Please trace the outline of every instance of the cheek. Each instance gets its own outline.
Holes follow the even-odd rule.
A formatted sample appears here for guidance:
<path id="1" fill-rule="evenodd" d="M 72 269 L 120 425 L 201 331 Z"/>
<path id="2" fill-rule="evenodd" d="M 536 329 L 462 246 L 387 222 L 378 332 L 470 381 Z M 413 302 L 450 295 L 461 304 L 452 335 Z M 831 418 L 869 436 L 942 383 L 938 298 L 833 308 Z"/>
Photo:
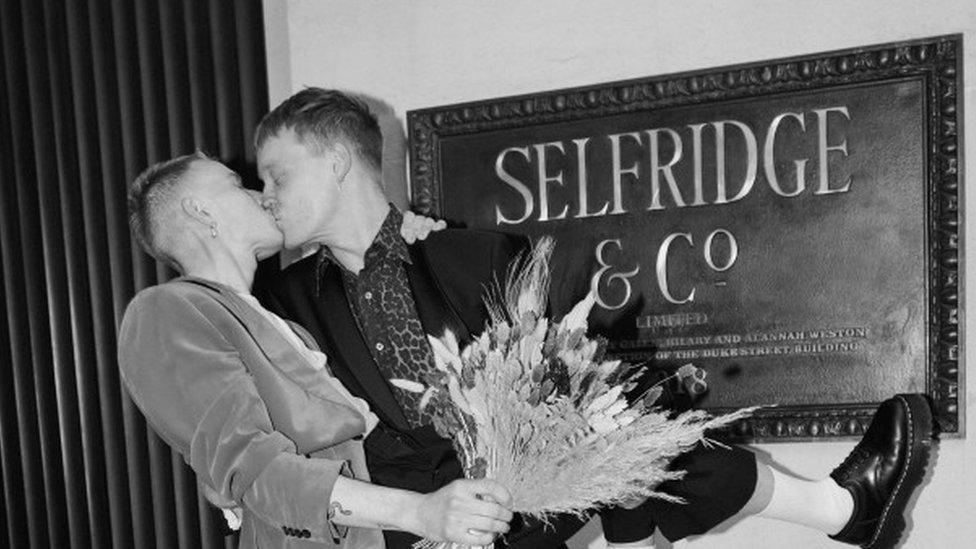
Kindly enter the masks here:
<path id="1" fill-rule="evenodd" d="M 307 225 L 308 221 L 312 216 L 314 212 L 314 202 L 300 197 L 292 197 L 291 200 L 280 202 L 280 208 L 279 212 L 280 216 L 279 223 L 285 230 L 296 231 Z"/>
<path id="2" fill-rule="evenodd" d="M 305 218 L 314 215 L 321 207 L 329 202 L 328 197 L 323 196 L 323 190 L 320 186 L 308 181 L 295 181 L 283 203 L 287 208 L 289 214 L 293 214 L 294 217 L 300 217 Z"/>

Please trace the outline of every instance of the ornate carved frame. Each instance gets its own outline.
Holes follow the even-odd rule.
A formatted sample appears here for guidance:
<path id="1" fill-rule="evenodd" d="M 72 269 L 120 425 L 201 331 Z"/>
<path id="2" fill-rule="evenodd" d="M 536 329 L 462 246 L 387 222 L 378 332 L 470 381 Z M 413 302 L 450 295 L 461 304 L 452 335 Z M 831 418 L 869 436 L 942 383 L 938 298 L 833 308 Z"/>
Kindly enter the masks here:
<path id="1" fill-rule="evenodd" d="M 418 110 L 408 113 L 413 206 L 419 212 L 437 215 L 441 210 L 439 139 L 447 136 L 672 107 L 906 77 L 922 77 L 925 84 L 927 115 L 927 217 L 928 315 L 926 387 L 941 433 L 962 434 L 959 400 L 961 323 L 959 313 L 962 279 L 960 270 L 962 106 L 962 35 L 949 35 L 740 65 Z M 756 440 L 790 440 L 859 435 L 865 429 L 874 411 L 872 406 L 821 405 L 768 410 L 736 426 L 731 434 L 736 438 Z"/>

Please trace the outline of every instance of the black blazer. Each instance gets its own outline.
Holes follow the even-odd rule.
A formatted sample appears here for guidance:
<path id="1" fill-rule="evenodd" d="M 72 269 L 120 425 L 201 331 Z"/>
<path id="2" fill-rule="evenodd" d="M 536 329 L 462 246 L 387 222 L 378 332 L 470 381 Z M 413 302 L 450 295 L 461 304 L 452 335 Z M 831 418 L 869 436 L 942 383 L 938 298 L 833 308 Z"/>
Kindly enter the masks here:
<path id="1" fill-rule="evenodd" d="M 297 322 L 308 330 L 329 358 L 329 366 L 335 376 L 355 395 L 366 400 L 385 426 L 408 431 L 409 426 L 388 382 L 382 376 L 356 324 L 342 282 L 340 267 L 334 264 L 325 267 L 321 281 L 316 280 L 317 257 L 313 255 L 291 265 L 275 276 L 259 279 L 254 293 L 268 309 L 283 317 Z M 509 261 L 523 248 L 524 241 L 515 237 L 485 231 L 446 229 L 408 247 L 412 263 L 405 266 L 422 326 L 428 334 L 441 335 L 448 326 L 463 340 L 482 332 L 487 315 L 482 299 L 487 285 L 497 277 L 502 280 Z"/>
<path id="2" fill-rule="evenodd" d="M 430 427 L 411 429 L 388 383 L 379 370 L 356 323 L 342 284 L 340 268 L 332 263 L 324 269 L 321 280 L 316 279 L 317 257 L 310 256 L 291 265 L 275 276 L 259 278 L 254 292 L 268 309 L 305 327 L 328 356 L 330 369 L 351 393 L 367 401 L 382 422 L 367 439 L 365 447 L 369 473 L 374 483 L 430 493 L 463 474 L 451 442 L 439 436 Z M 483 299 L 490 284 L 503 281 L 509 264 L 528 244 L 524 238 L 480 230 L 446 229 L 408 247 L 412 263 L 405 266 L 420 321 L 426 333 L 439 336 L 450 327 L 462 342 L 483 331 L 488 316 Z M 512 547 L 537 548 L 558 547 L 584 524 L 577 516 L 557 519 L 546 533 L 537 525 L 520 528 L 513 522 L 513 533 L 507 537 Z M 400 534 L 387 533 L 388 546 L 406 546 L 417 537 L 399 540 Z"/>

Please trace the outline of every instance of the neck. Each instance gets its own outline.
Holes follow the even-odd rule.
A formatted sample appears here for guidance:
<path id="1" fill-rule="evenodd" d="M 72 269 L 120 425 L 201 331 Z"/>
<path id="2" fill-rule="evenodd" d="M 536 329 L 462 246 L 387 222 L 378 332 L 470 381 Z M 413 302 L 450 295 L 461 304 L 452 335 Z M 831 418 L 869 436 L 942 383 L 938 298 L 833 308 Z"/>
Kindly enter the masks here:
<path id="1" fill-rule="evenodd" d="M 388 200 L 376 184 L 371 185 L 362 185 L 357 193 L 353 195 L 341 206 L 345 214 L 341 216 L 340 225 L 328 239 L 315 239 L 318 243 L 328 246 L 339 263 L 352 272 L 358 274 L 363 268 L 365 254 L 377 235 L 390 210 Z"/>
<path id="2" fill-rule="evenodd" d="M 191 253 L 187 253 L 188 258 L 183 258 L 180 262 L 183 267 L 185 275 L 196 277 L 219 283 L 241 293 L 250 293 L 258 261 L 253 253 L 235 253 L 216 242 L 211 245 L 198 246 Z"/>

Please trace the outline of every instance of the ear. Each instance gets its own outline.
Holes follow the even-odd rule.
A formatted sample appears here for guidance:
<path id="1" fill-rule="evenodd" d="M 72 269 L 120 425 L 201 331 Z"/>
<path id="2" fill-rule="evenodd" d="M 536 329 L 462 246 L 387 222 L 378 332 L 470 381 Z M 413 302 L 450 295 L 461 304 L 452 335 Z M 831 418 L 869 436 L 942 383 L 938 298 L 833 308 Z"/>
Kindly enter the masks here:
<path id="1" fill-rule="evenodd" d="M 352 155 L 348 146 L 345 143 L 337 142 L 331 147 L 334 161 L 332 168 L 336 177 L 337 181 L 344 181 L 352 166 Z"/>
<path id="2" fill-rule="evenodd" d="M 212 218 L 210 213 L 205 207 L 203 203 L 196 197 L 191 196 L 189 197 L 184 197 L 181 201 L 181 205 L 183 212 L 187 214 L 190 218 L 206 225 L 210 225 Z"/>

